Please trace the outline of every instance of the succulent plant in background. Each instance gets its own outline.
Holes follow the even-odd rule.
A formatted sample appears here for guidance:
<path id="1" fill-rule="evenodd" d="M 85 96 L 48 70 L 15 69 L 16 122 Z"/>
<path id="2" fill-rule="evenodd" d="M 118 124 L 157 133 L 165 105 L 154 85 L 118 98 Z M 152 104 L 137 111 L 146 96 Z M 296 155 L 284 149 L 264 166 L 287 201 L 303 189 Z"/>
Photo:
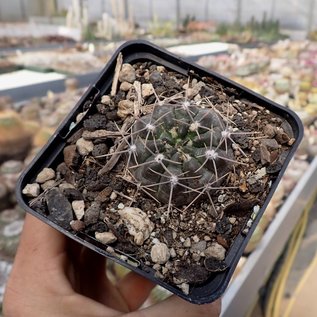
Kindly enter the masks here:
<path id="1" fill-rule="evenodd" d="M 232 134 L 240 134 L 245 132 L 236 131 L 229 125 L 230 121 L 228 117 L 213 107 L 207 99 L 199 105 L 184 98 L 174 101 L 158 101 L 152 112 L 137 119 L 131 127 L 129 137 L 123 137 L 128 147 L 126 151 L 128 155 L 125 173 L 129 173 L 136 185 L 143 191 L 157 201 L 168 206 L 168 213 L 172 207 L 179 208 L 183 206 L 187 209 L 198 199 L 208 199 L 213 208 L 214 216 L 217 216 L 212 197 L 217 189 L 232 189 L 232 187 L 220 187 L 234 164 L 245 164 L 236 160 L 233 153 L 232 146 L 242 151 L 232 138 Z"/>
<path id="2" fill-rule="evenodd" d="M 24 159 L 30 149 L 31 143 L 31 135 L 18 115 L 13 111 L 10 110 L 0 111 L 0 163 L 10 159 Z"/>

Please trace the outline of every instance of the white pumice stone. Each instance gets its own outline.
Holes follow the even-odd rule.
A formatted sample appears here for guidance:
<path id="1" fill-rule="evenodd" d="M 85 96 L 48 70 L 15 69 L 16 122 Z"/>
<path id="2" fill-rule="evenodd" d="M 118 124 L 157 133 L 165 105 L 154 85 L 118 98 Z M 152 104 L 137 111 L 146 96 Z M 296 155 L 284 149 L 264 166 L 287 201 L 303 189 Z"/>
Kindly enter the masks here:
<path id="1" fill-rule="evenodd" d="M 118 211 L 119 214 L 123 222 L 126 226 L 130 235 L 134 236 L 134 243 L 137 245 L 143 245 L 144 241 L 149 238 L 154 228 L 154 224 L 150 220 L 147 214 L 138 208 L 130 207 L 125 207 Z"/>
<path id="2" fill-rule="evenodd" d="M 154 263 L 160 264 L 164 264 L 169 260 L 170 256 L 170 252 L 166 244 L 164 243 L 158 243 L 154 245 L 151 250 L 151 258 Z"/>
<path id="3" fill-rule="evenodd" d="M 116 240 L 117 242 L 117 237 L 111 232 L 95 232 L 95 238 L 99 241 L 104 244 L 110 244 L 115 242 Z"/>
<path id="4" fill-rule="evenodd" d="M 83 200 L 74 200 L 72 203 L 72 207 L 76 217 L 79 220 L 81 220 L 83 217 L 84 216 L 85 204 Z"/>
<path id="5" fill-rule="evenodd" d="M 38 196 L 40 193 L 40 185 L 36 183 L 32 183 L 34 184 L 28 184 L 23 188 L 22 193 L 28 197 L 34 198 Z"/>
<path id="6" fill-rule="evenodd" d="M 80 155 L 85 156 L 89 154 L 89 153 L 93 151 L 94 145 L 92 141 L 86 140 L 83 138 L 79 138 L 76 143 L 76 147 Z"/>
<path id="7" fill-rule="evenodd" d="M 55 171 L 51 168 L 45 168 L 37 175 L 36 182 L 41 184 L 45 182 L 55 178 Z"/>
<path id="8" fill-rule="evenodd" d="M 217 259 L 218 260 L 224 260 L 226 252 L 226 249 L 218 243 L 217 242 L 213 242 L 210 247 L 207 248 L 204 252 L 205 256 L 208 257 L 213 257 Z"/>

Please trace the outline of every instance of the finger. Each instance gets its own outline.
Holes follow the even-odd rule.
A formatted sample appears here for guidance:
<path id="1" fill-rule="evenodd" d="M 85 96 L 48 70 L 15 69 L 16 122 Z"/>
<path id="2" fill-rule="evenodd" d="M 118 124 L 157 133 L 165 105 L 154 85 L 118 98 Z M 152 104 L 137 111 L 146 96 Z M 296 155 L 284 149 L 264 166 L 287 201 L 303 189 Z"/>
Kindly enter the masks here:
<path id="1" fill-rule="evenodd" d="M 123 297 L 128 305 L 131 311 L 138 309 L 142 305 L 149 295 L 151 291 L 155 286 L 156 284 L 152 282 L 138 274 L 133 272 L 130 272 L 123 278 L 118 282 L 117 287 Z"/>
<path id="2" fill-rule="evenodd" d="M 65 276 L 65 272 L 67 267 L 67 257 L 65 251 L 66 239 L 63 235 L 29 214 L 26 214 L 25 221 L 19 245 L 10 277 L 11 282 L 14 281 L 14 285 L 22 290 L 29 285 L 32 285 L 32 290 L 27 291 L 35 293 L 46 287 L 52 292 L 58 292 L 66 295 L 71 293 L 72 289 L 68 281 Z"/>
<path id="3" fill-rule="evenodd" d="M 77 279 L 80 283 L 78 291 L 82 294 L 89 297 L 97 300 L 97 296 L 99 293 L 101 287 L 107 282 L 106 271 L 106 263 L 105 258 L 93 251 L 88 248 L 84 247 L 80 255 L 79 259 L 77 263 Z"/>
<path id="4" fill-rule="evenodd" d="M 73 263 L 80 263 L 82 253 L 85 248 L 82 244 L 72 239 L 67 237 L 66 245 L 66 249 L 69 257 Z"/>
<path id="5" fill-rule="evenodd" d="M 92 250 L 88 248 L 84 248 L 81 258 L 79 271 L 81 275 L 79 278 L 81 282 L 81 286 L 80 293 L 101 303 L 107 306 L 122 312 L 130 312 L 129 308 L 123 297 L 118 290 L 109 280 L 106 274 L 106 262 L 105 257 Z"/>
<path id="6" fill-rule="evenodd" d="M 92 278 L 97 279 L 101 277 L 101 276 L 105 276 L 106 277 L 105 273 L 106 271 L 106 261 L 105 257 L 90 249 L 86 247 L 84 247 L 81 253 L 80 261 L 81 269 L 82 273 L 89 273 L 89 277 Z"/>
<path id="7" fill-rule="evenodd" d="M 64 236 L 56 230 L 45 224 L 33 216 L 27 213 L 25 220 L 20 242 L 19 253 L 23 255 L 24 259 L 37 257 L 38 259 L 45 258 L 45 259 L 57 256 L 58 255 L 65 250 L 66 242 L 66 237 Z"/>
<path id="8" fill-rule="evenodd" d="M 143 316 L 152 317 L 160 317 L 165 315 L 169 316 L 178 317 L 219 317 L 221 309 L 221 304 L 220 299 L 210 304 L 201 305 L 197 305 L 189 303 L 174 295 L 167 299 L 155 305 L 142 310 L 127 314 L 125 317 L 145 317 Z"/>

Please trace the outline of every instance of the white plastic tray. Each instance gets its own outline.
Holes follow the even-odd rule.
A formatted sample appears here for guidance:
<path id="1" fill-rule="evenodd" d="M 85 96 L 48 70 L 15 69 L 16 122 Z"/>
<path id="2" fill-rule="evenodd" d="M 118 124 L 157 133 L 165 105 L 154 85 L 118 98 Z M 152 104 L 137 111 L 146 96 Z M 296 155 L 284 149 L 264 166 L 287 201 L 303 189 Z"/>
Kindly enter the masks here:
<path id="1" fill-rule="evenodd" d="M 275 218 L 268 228 L 256 249 L 251 254 L 248 258 L 242 269 L 227 290 L 222 300 L 222 310 L 221 317 L 242 317 L 246 315 L 252 307 L 258 296 L 258 292 L 265 282 L 269 275 L 276 261 L 280 255 L 292 231 L 299 219 L 307 202 L 317 189 L 317 156 L 312 162 L 277 214 Z"/>

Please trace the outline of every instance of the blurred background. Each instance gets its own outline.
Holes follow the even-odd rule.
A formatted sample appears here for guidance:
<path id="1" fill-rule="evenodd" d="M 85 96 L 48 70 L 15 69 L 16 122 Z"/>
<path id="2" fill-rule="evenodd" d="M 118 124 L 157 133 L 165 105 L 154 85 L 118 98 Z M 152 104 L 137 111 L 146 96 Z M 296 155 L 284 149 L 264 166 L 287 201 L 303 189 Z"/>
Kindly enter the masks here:
<path id="1" fill-rule="evenodd" d="M 186 59 L 230 78 L 280 104 L 297 112 L 305 126 L 305 137 L 298 150 L 241 259 L 232 281 L 223 299 L 222 317 L 265 316 L 317 316 L 317 304 L 313 297 L 317 290 L 317 208 L 315 203 L 317 182 L 317 0 L 247 0 L 199 0 L 22 0 L 0 1 L 0 309 L 6 281 L 11 269 L 23 224 L 24 212 L 17 206 L 14 190 L 18 178 L 21 172 L 46 142 L 60 123 L 107 62 L 116 48 L 128 39 L 146 39 Z M 170 295 L 166 290 L 156 287 L 145 305 L 159 301 Z M 126 270 L 108 262 L 108 273 L 114 281 L 126 274 Z"/>

